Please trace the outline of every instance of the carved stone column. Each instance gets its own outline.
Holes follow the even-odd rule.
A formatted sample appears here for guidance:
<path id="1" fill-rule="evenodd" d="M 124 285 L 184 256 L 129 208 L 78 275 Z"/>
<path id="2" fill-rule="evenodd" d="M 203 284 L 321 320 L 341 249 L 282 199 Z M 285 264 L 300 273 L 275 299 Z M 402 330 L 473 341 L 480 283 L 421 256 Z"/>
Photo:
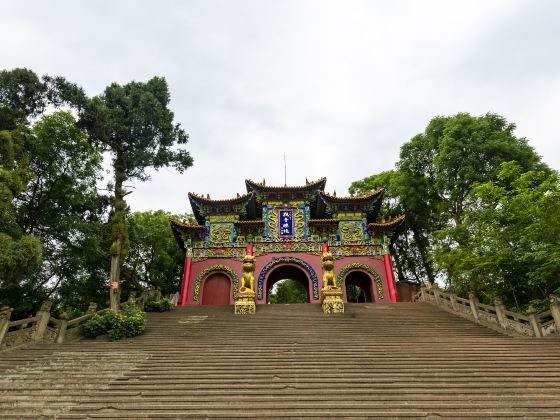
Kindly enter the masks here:
<path id="1" fill-rule="evenodd" d="M 433 290 L 434 300 L 436 304 L 436 305 L 440 306 L 440 299 L 438 289 L 434 287 Z"/>
<path id="2" fill-rule="evenodd" d="M 450 293 L 450 301 L 453 311 L 458 312 L 456 299 L 456 295 L 454 293 Z"/>
<path id="3" fill-rule="evenodd" d="M 38 319 L 35 332 L 33 339 L 37 341 L 43 339 L 45 334 L 50 317 L 50 312 L 52 305 L 52 301 L 45 301 L 41 306 L 40 310 L 38 311 L 36 315 Z"/>
<path id="4" fill-rule="evenodd" d="M 542 335 L 542 330 L 538 320 L 537 319 L 536 315 L 536 311 L 534 307 L 530 306 L 527 311 L 527 314 L 532 328 L 534 333 L 535 337 L 540 338 L 544 335 Z"/>
<path id="5" fill-rule="evenodd" d="M 60 315 L 60 323 L 55 342 L 60 344 L 64 342 L 65 340 L 65 336 L 68 324 L 68 316 L 66 312 L 65 312 Z"/>
<path id="6" fill-rule="evenodd" d="M 6 334 L 8 330 L 11 316 L 11 313 L 13 309 L 7 306 L 5 306 L 0 309 L 0 347 Z"/>
<path id="7" fill-rule="evenodd" d="M 507 330 L 508 326 L 507 321 L 506 323 L 505 307 L 501 299 L 497 298 L 494 301 L 494 303 L 495 309 L 498 321 L 501 327 L 505 330 Z"/>
<path id="8" fill-rule="evenodd" d="M 478 322 L 479 322 L 479 318 L 477 305 L 478 301 L 477 297 L 471 292 L 470 294 L 469 292 L 469 301 L 472 313 L 475 321 Z"/>
<path id="9" fill-rule="evenodd" d="M 560 334 L 560 297 L 556 295 L 553 294 L 549 296 L 550 306 L 551 313 L 555 323 L 556 334 Z"/>
<path id="10" fill-rule="evenodd" d="M 96 312 L 97 308 L 97 303 L 90 302 L 88 308 L 86 312 L 87 315 L 92 314 Z"/>

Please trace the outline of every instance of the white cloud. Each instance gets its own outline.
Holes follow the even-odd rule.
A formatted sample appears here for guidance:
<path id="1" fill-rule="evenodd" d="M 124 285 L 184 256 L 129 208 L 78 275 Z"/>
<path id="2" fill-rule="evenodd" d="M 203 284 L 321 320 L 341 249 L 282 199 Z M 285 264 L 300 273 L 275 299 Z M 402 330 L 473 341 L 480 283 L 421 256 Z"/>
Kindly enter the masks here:
<path id="1" fill-rule="evenodd" d="M 267 179 L 267 184 L 284 184 L 282 153 L 288 154 L 288 182 L 292 185 L 327 175 L 327 189 L 343 195 L 352 181 L 392 167 L 402 144 L 424 129 L 431 117 L 465 111 L 478 115 L 489 111 L 499 113 L 518 125 L 518 135 L 525 136 L 550 165 L 560 169 L 556 112 L 560 104 L 559 44 L 560 27 L 555 22 L 560 7 L 553 1 L 517 1 L 495 0 L 462 2 L 424 1 L 166 1 L 155 4 L 145 1 L 49 2 L 8 0 L 0 8 L 4 24 L 0 27 L 2 68 L 26 66 L 40 73 L 59 74 L 84 86 L 90 95 L 99 94 L 108 83 L 147 79 L 157 74 L 168 78 L 176 118 L 191 135 L 190 149 L 196 164 L 181 176 L 168 169 L 154 173 L 152 181 L 137 186 L 129 201 L 134 210 L 163 208 L 177 213 L 187 210 L 187 192 L 210 193 L 212 197 L 228 197 L 244 191 L 244 178 Z"/>

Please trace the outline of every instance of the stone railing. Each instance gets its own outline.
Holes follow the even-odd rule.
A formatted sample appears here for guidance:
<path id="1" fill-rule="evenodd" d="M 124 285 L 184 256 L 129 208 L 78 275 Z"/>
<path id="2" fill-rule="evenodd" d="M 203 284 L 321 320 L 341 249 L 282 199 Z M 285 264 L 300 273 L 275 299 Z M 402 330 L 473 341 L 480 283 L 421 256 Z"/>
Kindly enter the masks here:
<path id="1" fill-rule="evenodd" d="M 540 338 L 551 335 L 560 335 L 560 298 L 555 295 L 550 295 L 550 310 L 537 314 L 535 310 L 530 308 L 526 315 L 507 310 L 500 299 L 496 299 L 493 306 L 480 303 L 474 294 L 470 294 L 468 299 L 462 298 L 452 293 L 446 293 L 434 288 L 423 288 L 413 297 L 413 301 L 430 303 L 455 314 L 514 336 L 526 336 Z"/>
<path id="2" fill-rule="evenodd" d="M 60 343 L 77 340 L 82 337 L 81 326 L 96 314 L 102 314 L 110 310 L 107 308 L 97 311 L 97 304 L 91 302 L 85 315 L 69 320 L 66 313 L 61 313 L 58 319 L 50 316 L 52 302 L 45 301 L 35 316 L 10 322 L 12 308 L 6 307 L 0 308 L 0 351 L 27 343 L 41 341 Z M 146 302 L 150 299 L 158 300 L 162 296 L 160 291 L 144 291 L 138 298 L 132 292 L 127 302 L 133 303 L 143 310 Z M 168 296 L 174 306 L 176 306 L 180 295 L 176 293 Z"/>

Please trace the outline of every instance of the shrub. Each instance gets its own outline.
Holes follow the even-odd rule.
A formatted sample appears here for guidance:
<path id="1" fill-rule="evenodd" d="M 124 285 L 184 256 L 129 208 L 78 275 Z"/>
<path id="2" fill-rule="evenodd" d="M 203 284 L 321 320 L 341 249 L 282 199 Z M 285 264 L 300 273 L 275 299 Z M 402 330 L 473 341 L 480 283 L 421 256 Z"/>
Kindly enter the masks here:
<path id="1" fill-rule="evenodd" d="M 121 311 L 114 316 L 111 329 L 108 332 L 108 336 L 111 341 L 118 340 L 124 338 L 133 337 L 142 334 L 145 328 L 145 313 L 139 310 L 129 314 Z"/>
<path id="2" fill-rule="evenodd" d="M 94 338 L 100 335 L 106 334 L 111 327 L 114 315 L 114 313 L 109 311 L 101 315 L 96 313 L 87 321 L 83 324 L 82 329 L 84 335 L 89 338 Z"/>
<path id="3" fill-rule="evenodd" d="M 145 328 L 145 313 L 140 310 L 133 304 L 123 304 L 121 309 L 118 313 L 108 312 L 103 315 L 96 314 L 82 326 L 82 331 L 86 337 L 93 338 L 106 333 L 111 341 L 135 336 L 143 333 Z"/>
<path id="4" fill-rule="evenodd" d="M 166 298 L 163 298 L 157 301 L 153 300 L 147 301 L 144 308 L 146 312 L 162 312 L 171 310 L 172 306 L 170 299 Z"/>

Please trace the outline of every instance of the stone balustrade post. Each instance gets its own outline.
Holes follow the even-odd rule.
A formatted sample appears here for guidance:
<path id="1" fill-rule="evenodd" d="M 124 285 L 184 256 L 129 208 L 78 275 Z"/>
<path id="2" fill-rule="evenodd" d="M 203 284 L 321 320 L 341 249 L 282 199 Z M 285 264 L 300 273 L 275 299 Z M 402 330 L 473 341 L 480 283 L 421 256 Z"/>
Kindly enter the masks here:
<path id="1" fill-rule="evenodd" d="M 425 292 L 425 288 L 423 285 L 421 288 L 421 300 L 425 302 L 426 300 Z"/>
<path id="2" fill-rule="evenodd" d="M 141 292 L 141 298 L 139 302 L 138 301 L 138 306 L 143 312 L 145 305 L 145 304 L 147 301 L 149 296 L 149 292 L 145 290 Z"/>
<path id="3" fill-rule="evenodd" d="M 434 302 L 435 300 L 436 305 L 440 306 L 441 305 L 440 300 L 440 298 L 438 290 L 435 287 L 433 290 L 434 298 Z"/>
<path id="4" fill-rule="evenodd" d="M 129 295 L 128 301 L 129 302 L 127 303 L 136 304 L 136 293 L 135 291 L 131 291 Z"/>
<path id="5" fill-rule="evenodd" d="M 478 324 L 479 321 L 479 317 L 477 305 L 478 301 L 478 299 L 473 292 L 469 293 L 469 301 L 471 309 L 474 319 Z"/>
<path id="6" fill-rule="evenodd" d="M 450 293 L 450 301 L 453 311 L 458 312 L 456 297 L 457 296 L 453 293 Z"/>
<path id="7" fill-rule="evenodd" d="M 536 311 L 534 307 L 530 306 L 527 311 L 527 314 L 532 328 L 535 336 L 537 338 L 542 338 L 542 331 L 541 326 L 536 316 Z"/>
<path id="8" fill-rule="evenodd" d="M 13 309 L 7 306 L 3 306 L 5 307 L 0 308 L 0 347 L 6 334 L 8 330 L 11 317 L 11 313 Z"/>
<path id="9" fill-rule="evenodd" d="M 95 313 L 97 310 L 97 303 L 91 302 L 90 302 L 87 310 L 86 313 L 88 315 Z"/>
<path id="10" fill-rule="evenodd" d="M 556 295 L 553 294 L 549 296 L 551 314 L 554 320 L 556 333 L 560 335 L 560 297 Z"/>
<path id="11" fill-rule="evenodd" d="M 159 301 L 161 300 L 161 290 L 157 289 L 156 288 L 154 295 L 154 300 Z"/>
<path id="12" fill-rule="evenodd" d="M 50 317 L 50 313 L 52 302 L 50 301 L 45 301 L 41 306 L 40 310 L 37 312 L 36 316 L 38 319 L 36 326 L 35 335 L 34 333 L 33 339 L 37 341 L 41 340 L 44 338 Z"/>
<path id="13" fill-rule="evenodd" d="M 504 304 L 503 303 L 500 298 L 495 298 L 494 303 L 497 318 L 500 325 L 504 330 L 507 330 L 508 325 L 506 321 L 505 308 Z"/>
<path id="14" fill-rule="evenodd" d="M 60 322 L 55 342 L 60 344 L 64 342 L 65 340 L 65 336 L 68 324 L 68 316 L 66 312 L 65 312 L 60 315 Z"/>

